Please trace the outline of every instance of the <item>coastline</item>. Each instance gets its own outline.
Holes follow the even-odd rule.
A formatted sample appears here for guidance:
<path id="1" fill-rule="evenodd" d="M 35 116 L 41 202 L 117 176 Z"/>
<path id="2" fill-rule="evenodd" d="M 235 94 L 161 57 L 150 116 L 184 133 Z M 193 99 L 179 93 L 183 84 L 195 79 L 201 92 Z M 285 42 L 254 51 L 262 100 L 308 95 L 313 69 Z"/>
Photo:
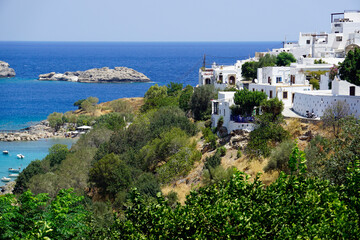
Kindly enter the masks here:
<path id="1" fill-rule="evenodd" d="M 49 122 L 46 120 L 44 120 L 39 123 L 31 126 L 27 128 L 21 130 L 9 131 L 4 131 L 0 132 L 0 141 L 4 142 L 23 141 L 36 141 L 41 139 L 54 138 L 65 138 L 68 136 L 70 136 L 68 132 L 62 131 L 55 132 L 55 130 L 49 126 Z"/>
<path id="2" fill-rule="evenodd" d="M 1 186 L 0 187 L 1 191 L 0 189 L 0 195 L 10 194 L 14 194 L 12 192 L 15 186 L 16 182 L 17 181 L 12 181 L 5 183 L 5 185 Z"/>

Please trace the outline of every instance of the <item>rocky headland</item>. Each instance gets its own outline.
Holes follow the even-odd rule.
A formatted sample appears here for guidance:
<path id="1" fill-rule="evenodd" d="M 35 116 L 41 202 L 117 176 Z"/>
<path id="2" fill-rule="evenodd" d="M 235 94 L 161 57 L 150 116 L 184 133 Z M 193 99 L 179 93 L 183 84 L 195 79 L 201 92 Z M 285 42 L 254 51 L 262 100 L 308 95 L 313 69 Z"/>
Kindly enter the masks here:
<path id="1" fill-rule="evenodd" d="M 10 77 L 14 77 L 16 74 L 15 75 L 15 70 L 9 67 L 11 66 L 6 62 L 2 61 L 0 61 L 0 78 Z"/>
<path id="2" fill-rule="evenodd" d="M 45 81 L 69 81 L 76 82 L 97 83 L 104 83 L 108 82 L 112 83 L 117 82 L 147 82 L 151 80 L 142 73 L 136 71 L 130 68 L 124 67 L 116 67 L 113 69 L 106 67 L 101 68 L 97 68 L 91 69 L 84 71 L 68 72 L 62 73 L 57 73 L 53 72 L 39 75 L 38 80 Z"/>
<path id="3" fill-rule="evenodd" d="M 35 141 L 44 138 L 63 137 L 67 137 L 65 132 L 55 132 L 54 129 L 49 126 L 49 121 L 45 120 L 37 124 L 25 129 L 17 131 L 10 131 L 0 132 L 0 141 L 5 141 L 9 142 L 16 141 Z"/>

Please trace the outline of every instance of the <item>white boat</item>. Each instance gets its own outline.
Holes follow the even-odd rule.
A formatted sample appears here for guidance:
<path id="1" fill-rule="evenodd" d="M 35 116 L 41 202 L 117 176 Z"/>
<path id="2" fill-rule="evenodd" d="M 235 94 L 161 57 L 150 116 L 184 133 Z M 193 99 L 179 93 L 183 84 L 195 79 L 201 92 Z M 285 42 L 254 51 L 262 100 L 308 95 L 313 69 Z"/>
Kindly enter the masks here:
<path id="1" fill-rule="evenodd" d="M 25 156 L 21 154 L 17 154 L 17 156 L 19 159 L 23 159 Z"/>
<path id="2" fill-rule="evenodd" d="M 2 176 L 1 181 L 6 182 L 12 181 L 11 180 L 11 178 L 3 177 Z"/>
<path id="3" fill-rule="evenodd" d="M 20 175 L 18 174 L 9 174 L 9 177 L 18 177 Z"/>
<path id="4" fill-rule="evenodd" d="M 5 150 L 4 149 L 3 154 L 9 154 L 9 151 Z"/>
<path id="5" fill-rule="evenodd" d="M 9 168 L 8 171 L 11 172 L 19 172 L 21 168 L 16 169 L 12 168 Z"/>

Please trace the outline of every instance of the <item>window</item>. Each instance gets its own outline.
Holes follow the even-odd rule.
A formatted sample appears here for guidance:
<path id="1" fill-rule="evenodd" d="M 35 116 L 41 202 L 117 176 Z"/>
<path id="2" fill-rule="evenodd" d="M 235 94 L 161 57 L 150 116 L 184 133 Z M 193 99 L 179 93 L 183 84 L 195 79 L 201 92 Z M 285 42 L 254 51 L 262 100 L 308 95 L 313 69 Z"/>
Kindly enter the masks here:
<path id="1" fill-rule="evenodd" d="M 350 86 L 350 96 L 355 96 L 355 86 Z"/>
<path id="2" fill-rule="evenodd" d="M 271 89 L 269 93 L 269 98 L 271 99 L 273 96 L 273 91 Z"/>
<path id="3" fill-rule="evenodd" d="M 253 91 L 255 91 L 254 87 L 252 90 Z"/>
<path id="4" fill-rule="evenodd" d="M 310 44 L 310 40 L 306 40 L 306 44 Z"/>
<path id="5" fill-rule="evenodd" d="M 334 27 L 341 27 L 341 24 L 334 24 Z"/>
<path id="6" fill-rule="evenodd" d="M 213 105 L 214 103 L 214 110 L 213 114 L 217 114 L 216 115 L 218 114 L 218 109 L 219 111 L 218 106 L 218 102 L 214 102 Z"/>
<path id="7" fill-rule="evenodd" d="M 283 99 L 287 99 L 288 97 L 288 92 L 284 91 L 283 94 Z"/>
<path id="8" fill-rule="evenodd" d="M 282 82 L 282 78 L 280 77 L 276 77 L 276 83 L 281 83 Z"/>
<path id="9" fill-rule="evenodd" d="M 336 39 L 336 41 L 341 42 L 342 40 L 342 36 L 337 36 Z"/>
<path id="10" fill-rule="evenodd" d="M 290 82 L 291 84 L 295 84 L 295 75 L 291 75 L 290 78 Z"/>
<path id="11" fill-rule="evenodd" d="M 262 90 L 261 88 L 261 92 L 264 92 L 263 88 Z"/>

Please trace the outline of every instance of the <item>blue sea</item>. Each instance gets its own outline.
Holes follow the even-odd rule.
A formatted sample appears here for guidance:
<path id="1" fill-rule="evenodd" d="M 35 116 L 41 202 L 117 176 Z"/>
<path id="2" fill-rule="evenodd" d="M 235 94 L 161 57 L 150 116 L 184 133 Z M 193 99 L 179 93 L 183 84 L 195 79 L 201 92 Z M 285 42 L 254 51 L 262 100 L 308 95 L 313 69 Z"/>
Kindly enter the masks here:
<path id="1" fill-rule="evenodd" d="M 0 130 L 12 130 L 21 129 L 44 119 L 52 112 L 64 112 L 75 109 L 73 103 L 78 100 L 91 96 L 98 97 L 103 102 L 125 97 L 142 97 L 149 87 L 154 84 L 165 85 L 172 81 L 196 86 L 198 82 L 198 69 L 202 66 L 204 53 L 206 56 L 206 64 L 216 63 L 225 65 L 234 64 L 236 60 L 245 59 L 259 51 L 265 51 L 277 47 L 281 47 L 281 42 L 0 42 L 0 60 L 8 62 L 17 74 L 15 78 L 0 79 Z M 151 83 L 86 83 L 64 82 L 41 82 L 36 80 L 39 74 L 54 72 L 62 73 L 68 71 L 86 70 L 92 68 L 100 68 L 106 66 L 112 68 L 118 66 L 126 66 L 143 73 L 151 79 Z M 14 144 L 19 150 L 28 146 L 40 146 L 30 148 L 28 157 L 23 163 L 23 168 L 27 161 L 45 156 L 51 141 L 47 142 L 21 142 Z M 0 156 L 0 175 L 10 165 L 4 163 L 4 156 Z M 8 143 L 0 142 L 0 151 L 6 149 Z M 32 151 L 39 152 L 39 155 L 30 155 Z"/>

